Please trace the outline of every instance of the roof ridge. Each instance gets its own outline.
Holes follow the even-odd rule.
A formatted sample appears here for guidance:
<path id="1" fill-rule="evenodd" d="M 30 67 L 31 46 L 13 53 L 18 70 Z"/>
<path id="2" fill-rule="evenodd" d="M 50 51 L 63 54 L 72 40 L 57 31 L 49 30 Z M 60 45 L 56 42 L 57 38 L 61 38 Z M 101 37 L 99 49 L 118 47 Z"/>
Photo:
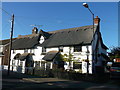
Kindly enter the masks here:
<path id="1" fill-rule="evenodd" d="M 76 27 L 64 29 L 57 30 L 53 31 L 49 31 L 49 33 L 55 33 L 64 31 L 68 30 L 66 31 L 74 31 L 74 29 L 78 29 L 82 28 L 80 29 L 89 27 L 94 26 L 92 25 L 85 25 L 87 26 Z M 97 25 L 93 25 L 95 26 L 97 26 Z M 93 28 L 94 27 L 92 27 L 92 28 Z"/>
<path id="2" fill-rule="evenodd" d="M 27 35 L 20 35 L 16 38 L 18 39 L 23 38 L 30 38 L 38 36 L 40 34 L 31 34 Z"/>

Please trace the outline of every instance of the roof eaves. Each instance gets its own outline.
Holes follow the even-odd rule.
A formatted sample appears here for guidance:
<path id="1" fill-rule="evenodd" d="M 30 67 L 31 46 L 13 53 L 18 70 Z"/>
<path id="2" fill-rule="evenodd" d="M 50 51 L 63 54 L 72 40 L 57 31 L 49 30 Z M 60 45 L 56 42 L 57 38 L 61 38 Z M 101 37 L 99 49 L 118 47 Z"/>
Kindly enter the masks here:
<path id="1" fill-rule="evenodd" d="M 60 45 L 48 46 L 44 46 L 40 45 L 43 47 L 48 48 L 57 47 L 61 47 L 62 46 L 66 47 L 69 46 L 67 47 L 71 46 L 75 46 L 79 45 L 82 46 L 91 45 L 91 43 L 81 43 L 79 44 L 72 44 L 64 45 Z"/>

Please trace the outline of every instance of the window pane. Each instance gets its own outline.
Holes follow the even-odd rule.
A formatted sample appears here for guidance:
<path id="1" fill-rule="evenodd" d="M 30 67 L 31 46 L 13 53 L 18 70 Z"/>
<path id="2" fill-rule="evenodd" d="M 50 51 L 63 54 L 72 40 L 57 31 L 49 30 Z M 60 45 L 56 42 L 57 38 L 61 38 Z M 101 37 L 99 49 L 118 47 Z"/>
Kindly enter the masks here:
<path id="1" fill-rule="evenodd" d="M 82 67 L 82 62 L 73 62 L 73 69 L 81 69 Z"/>
<path id="2" fill-rule="evenodd" d="M 80 46 L 74 46 L 74 52 L 78 52 L 82 51 L 82 47 Z"/>
<path id="3" fill-rule="evenodd" d="M 24 53 L 28 53 L 28 49 L 26 49 L 25 48 Z"/>
<path id="4" fill-rule="evenodd" d="M 42 50 L 42 52 L 46 52 L 46 48 L 43 47 Z"/>
<path id="5" fill-rule="evenodd" d="M 62 52 L 63 52 L 63 47 L 59 47 L 59 51 Z"/>

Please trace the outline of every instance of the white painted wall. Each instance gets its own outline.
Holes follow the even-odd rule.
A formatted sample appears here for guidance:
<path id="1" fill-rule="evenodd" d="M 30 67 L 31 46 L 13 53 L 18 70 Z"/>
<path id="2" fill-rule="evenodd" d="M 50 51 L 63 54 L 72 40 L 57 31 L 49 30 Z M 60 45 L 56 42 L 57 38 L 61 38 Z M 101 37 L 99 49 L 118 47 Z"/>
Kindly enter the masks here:
<path id="1" fill-rule="evenodd" d="M 13 60 L 14 56 L 18 53 L 23 54 L 24 52 L 24 50 L 14 50 L 14 54 L 12 49 L 11 51 L 11 62 Z M 11 64 L 12 66 L 12 63 Z"/>
<path id="2" fill-rule="evenodd" d="M 43 52 L 42 51 L 42 47 L 38 46 L 36 46 L 34 52 L 33 59 L 34 61 L 38 61 L 43 60 L 41 59 L 45 56 L 40 54 Z"/>
<path id="3" fill-rule="evenodd" d="M 54 51 L 58 51 L 60 50 L 56 47 L 57 48 L 46 48 L 46 52 Z"/>
<path id="4" fill-rule="evenodd" d="M 3 45 L 0 45 L 0 52 L 3 52 Z"/>
<path id="5" fill-rule="evenodd" d="M 14 60 L 14 56 L 18 53 L 23 54 L 24 52 L 24 50 L 14 50 L 14 54 L 12 49 L 11 52 L 11 59 L 10 63 L 11 69 L 9 70 L 12 70 L 12 65 L 13 67 L 13 71 L 17 71 L 19 63 L 18 64 L 18 60 Z M 20 60 L 19 59 L 19 61 L 20 61 Z"/>
<path id="6" fill-rule="evenodd" d="M 71 51 L 70 51 L 73 56 L 74 61 L 78 61 L 81 62 L 85 65 L 82 65 L 82 69 L 83 73 L 86 73 L 87 70 L 86 65 L 88 65 L 83 63 L 86 63 L 85 61 L 82 61 L 87 59 L 87 55 L 86 51 L 87 53 L 87 48 L 86 47 L 88 46 L 82 46 L 82 52 L 74 52 L 74 47 L 71 47 Z M 88 55 L 90 56 L 88 58 L 90 61 L 89 69 L 89 73 L 92 73 L 92 46 L 90 45 L 89 44 L 88 49 L 90 53 Z M 63 47 L 63 52 L 61 52 L 62 55 L 66 54 L 69 55 L 69 53 L 70 47 Z M 46 50 L 47 52 L 52 51 L 57 51 L 60 49 L 56 48 L 47 48 Z M 69 62 L 65 62 L 64 69 L 65 67 L 65 70 L 69 69 Z M 71 67 L 73 67 L 73 61 L 71 64 Z"/>

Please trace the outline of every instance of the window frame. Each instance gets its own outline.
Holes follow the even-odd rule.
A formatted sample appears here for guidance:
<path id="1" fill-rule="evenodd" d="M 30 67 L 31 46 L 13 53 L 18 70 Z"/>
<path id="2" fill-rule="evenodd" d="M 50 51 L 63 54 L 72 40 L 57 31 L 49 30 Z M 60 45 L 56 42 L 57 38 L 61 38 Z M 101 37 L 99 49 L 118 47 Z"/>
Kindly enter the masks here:
<path id="1" fill-rule="evenodd" d="M 82 52 L 82 46 L 74 46 L 74 50 L 72 51 L 77 52 Z"/>
<path id="2" fill-rule="evenodd" d="M 13 54 L 17 53 L 16 52 L 16 50 L 13 50 Z"/>
<path id="3" fill-rule="evenodd" d="M 62 45 L 60 48 L 59 46 L 59 51 L 62 52 L 63 52 L 63 48 L 64 48 Z"/>
<path id="4" fill-rule="evenodd" d="M 28 53 L 28 49 L 24 49 L 24 53 Z"/>
<path id="5" fill-rule="evenodd" d="M 82 69 L 82 62 L 73 62 L 73 69 Z M 78 66 L 79 68 L 77 68 Z M 81 67 L 79 67 L 79 66 L 80 66 Z"/>
<path id="6" fill-rule="evenodd" d="M 46 52 L 46 48 L 44 47 L 42 47 L 42 53 L 45 53 Z"/>

